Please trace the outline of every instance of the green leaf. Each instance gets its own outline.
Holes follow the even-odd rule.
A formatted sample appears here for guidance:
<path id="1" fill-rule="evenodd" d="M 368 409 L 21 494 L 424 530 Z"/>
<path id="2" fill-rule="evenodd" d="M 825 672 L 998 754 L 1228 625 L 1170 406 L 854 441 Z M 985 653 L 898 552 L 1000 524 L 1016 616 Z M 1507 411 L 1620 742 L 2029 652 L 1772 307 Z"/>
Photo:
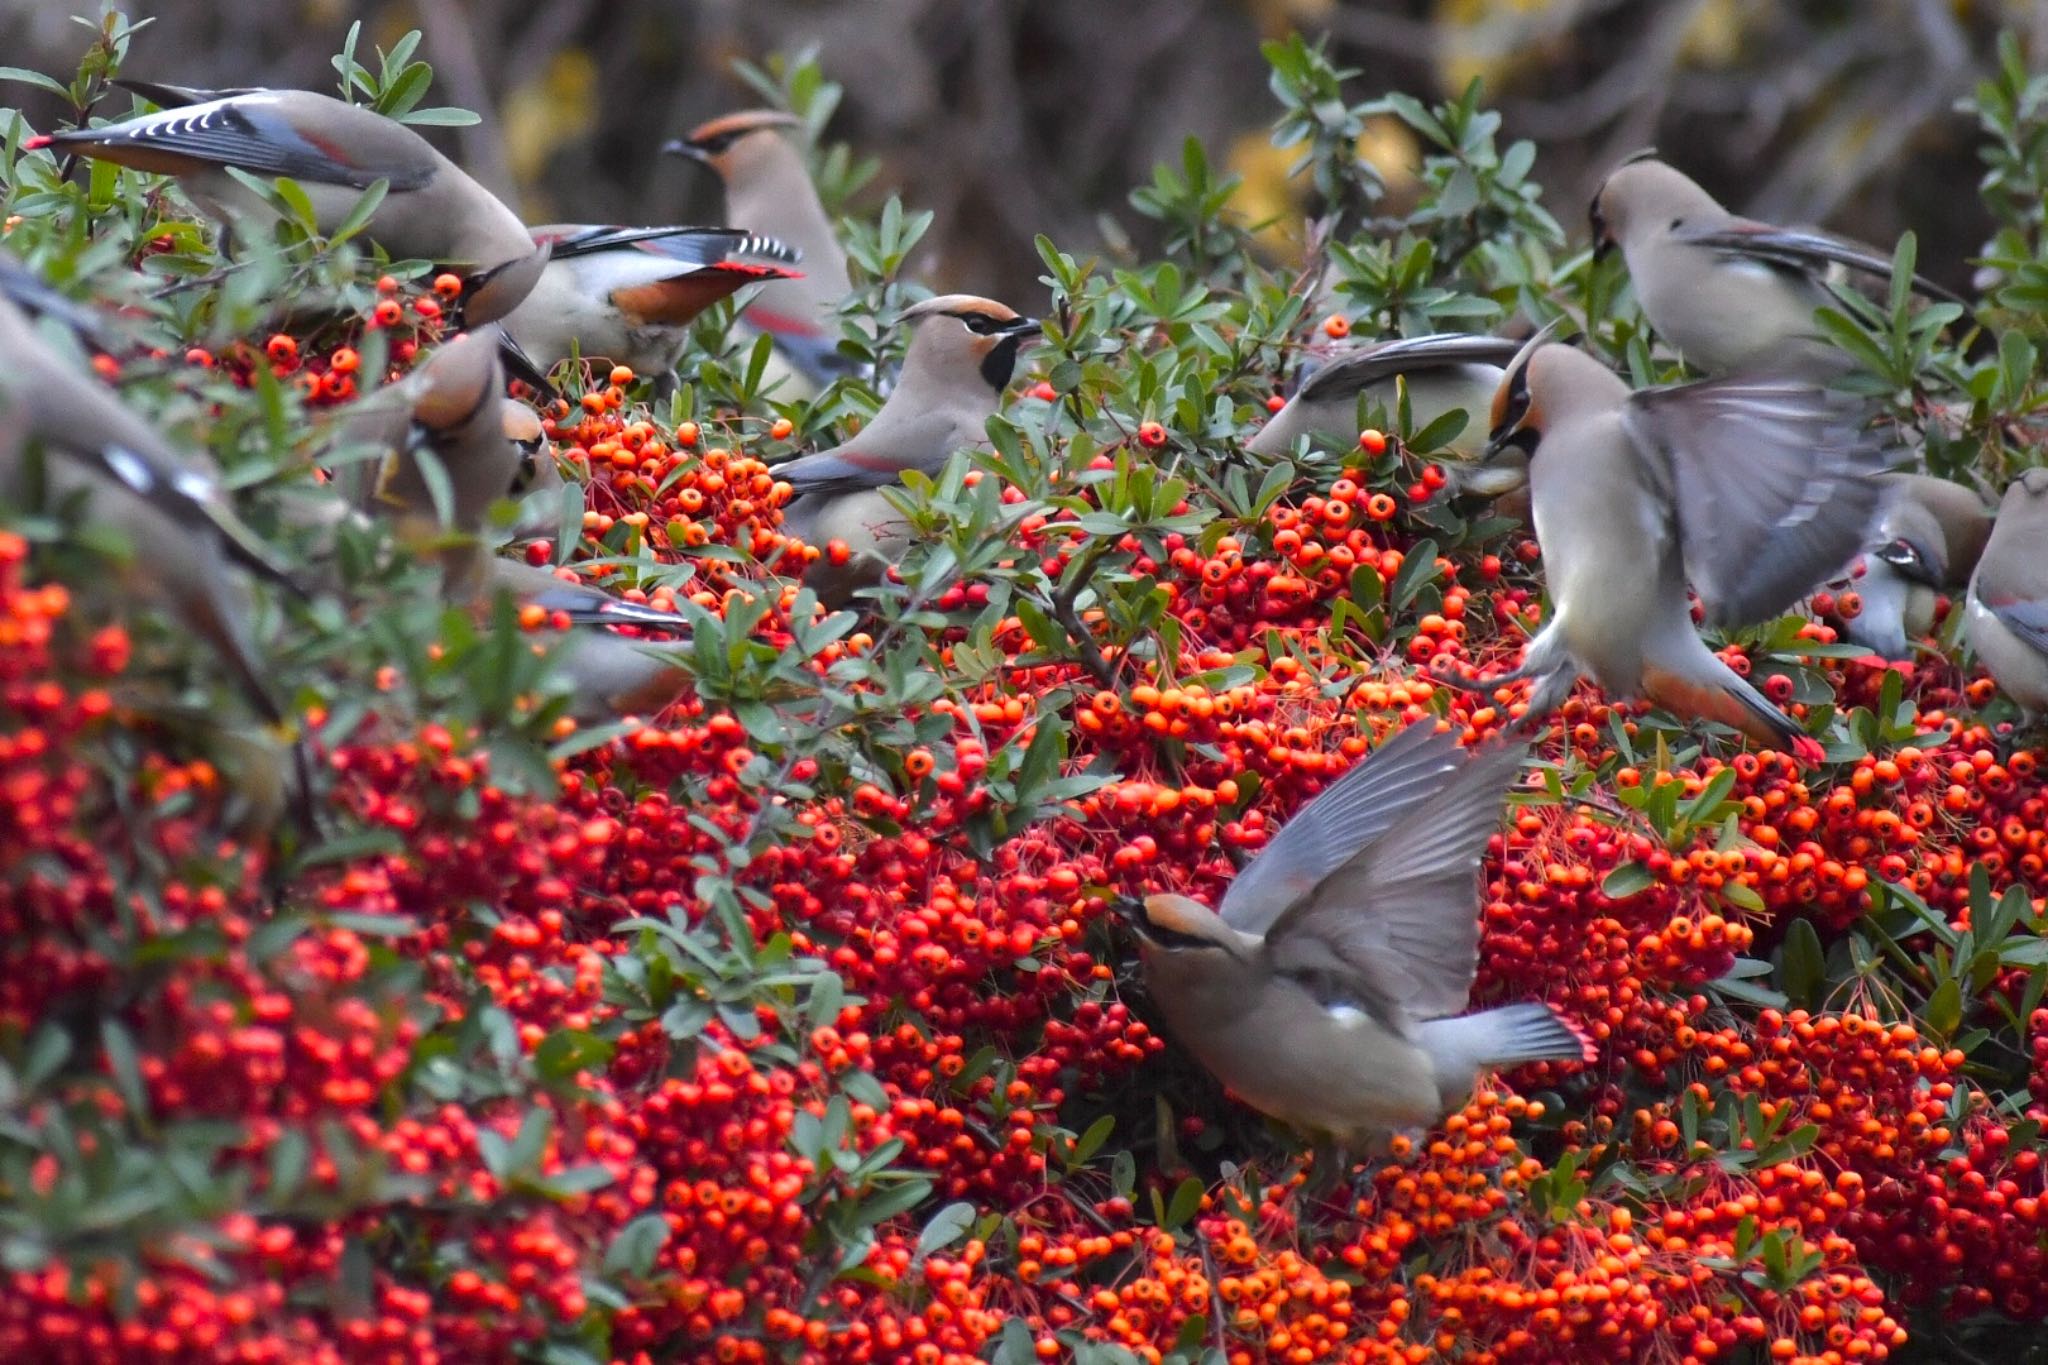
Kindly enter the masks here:
<path id="1" fill-rule="evenodd" d="M 1649 868 L 1638 862 L 1630 861 L 1618 865 L 1602 879 L 1601 893 L 1611 900 L 1623 900 L 1640 893 L 1655 884 L 1655 879 Z"/>
<path id="2" fill-rule="evenodd" d="M 605 1253 L 602 1267 L 606 1273 L 644 1279 L 653 1271 L 657 1258 L 669 1235 L 669 1228 L 664 1218 L 657 1214 L 645 1214 L 628 1223 L 615 1235 Z"/>
<path id="3" fill-rule="evenodd" d="M 137 1048 L 127 1028 L 117 1020 L 109 1019 L 102 1023 L 102 1042 L 116 1086 L 131 1114 L 140 1117 L 148 1117 L 147 1093 L 142 1079 Z"/>
<path id="4" fill-rule="evenodd" d="M 1942 981 L 1930 997 L 1922 1015 L 1923 1021 L 1933 1034 L 1944 1041 L 1953 1037 L 1961 1022 L 1963 1007 L 1961 988 L 1957 980 L 1951 978 Z"/>
<path id="5" fill-rule="evenodd" d="M 933 1215 L 919 1236 L 914 1256 L 914 1264 L 920 1264 L 932 1254 L 949 1246 L 963 1236 L 973 1224 L 976 1216 L 976 1207 L 968 1201 L 959 1201 L 944 1206 Z"/>
<path id="6" fill-rule="evenodd" d="M 1810 920 L 1801 918 L 1793 921 L 1781 946 L 1778 982 L 1788 999 L 1796 1004 L 1811 1007 L 1817 1004 L 1825 976 L 1825 955 L 1816 930 Z"/>

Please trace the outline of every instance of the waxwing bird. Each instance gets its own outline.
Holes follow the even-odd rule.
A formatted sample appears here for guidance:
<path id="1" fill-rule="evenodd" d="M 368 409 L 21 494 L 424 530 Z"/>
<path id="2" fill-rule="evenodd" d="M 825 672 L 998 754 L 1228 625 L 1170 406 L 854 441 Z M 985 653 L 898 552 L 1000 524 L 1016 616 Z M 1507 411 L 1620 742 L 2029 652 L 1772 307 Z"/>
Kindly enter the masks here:
<path id="1" fill-rule="evenodd" d="M 1890 661 L 1910 657 L 1910 640 L 1922 638 L 1933 629 L 1938 595 L 1966 587 L 1992 531 L 1993 515 L 1976 492 L 1950 480 L 1909 473 L 1884 475 L 1885 492 L 1872 541 L 1862 556 L 1863 573 L 1848 586 L 1861 597 L 1861 611 L 1845 622 L 1846 637 Z"/>
<path id="2" fill-rule="evenodd" d="M 1429 1127 L 1460 1105 L 1485 1069 L 1549 1060 L 1591 1061 L 1594 1053 L 1585 1036 L 1549 1005 L 1528 1002 L 1466 1014 L 1480 942 L 1478 869 L 1527 745 L 1503 742 L 1468 757 L 1451 734 L 1426 721 L 1402 729 L 1298 812 L 1232 883 L 1216 911 L 1181 895 L 1151 895 L 1133 915 L 1146 987 L 1176 1038 L 1241 1100 L 1307 1134 L 1353 1148 L 1392 1131 Z"/>
<path id="3" fill-rule="evenodd" d="M 1821 276 L 1831 265 L 1886 278 L 1893 267 L 1889 256 L 1826 234 L 1768 225 L 1730 213 L 1695 182 L 1662 161 L 1646 157 L 1627 162 L 1610 174 L 1592 200 L 1589 212 L 1596 258 L 1620 246 L 1642 311 L 1657 333 L 1695 367 L 1709 374 L 1726 374 L 1767 364 L 1782 370 L 1838 367 L 1847 361 L 1822 335 L 1814 317 L 1817 308 L 1836 302 Z M 1913 284 L 1920 293 L 1959 303 L 1954 294 L 1916 275 Z"/>
<path id="4" fill-rule="evenodd" d="M 1968 587 L 1966 626 L 1969 643 L 1999 688 L 2030 713 L 2048 712 L 2048 559 L 2041 551 L 2048 538 L 2048 467 L 2024 470 L 2005 490 L 1992 530 Z"/>
<path id="5" fill-rule="evenodd" d="M 955 451 L 980 444 L 1014 370 L 1023 341 L 1038 332 L 1040 323 L 992 300 L 968 295 L 942 295 L 912 306 L 901 317 L 913 330 L 900 378 L 879 412 L 853 439 L 837 447 L 778 465 L 771 471 L 795 492 L 783 510 L 783 531 L 823 550 L 841 541 L 851 554 L 836 565 L 828 552 L 813 563 L 804 578 L 828 606 L 843 606 L 858 587 L 874 582 L 911 542 L 901 515 L 882 493 L 910 469 L 934 475 Z"/>
<path id="6" fill-rule="evenodd" d="M 1400 385 L 1406 387 L 1413 431 L 1420 432 L 1453 411 L 1465 413 L 1466 424 L 1446 445 L 1461 461 L 1446 470 L 1453 493 L 1493 500 L 1527 487 L 1526 462 L 1519 451 L 1507 451 L 1488 461 L 1481 458 L 1486 450 L 1485 419 L 1504 372 L 1502 368 L 1521 348 L 1518 341 L 1475 335 L 1442 333 L 1344 348 L 1333 358 L 1313 367 L 1300 381 L 1287 403 L 1245 446 L 1256 454 L 1275 455 L 1290 450 L 1302 435 L 1346 449 L 1358 438 L 1358 407 L 1361 396 L 1376 401 L 1390 414 L 1397 411 Z"/>
<path id="7" fill-rule="evenodd" d="M 798 259 L 797 249 L 771 238 L 723 227 L 629 228 L 554 224 L 531 229 L 535 244 L 550 249 L 549 261 L 529 295 L 502 320 L 506 332 L 545 371 L 576 353 L 586 358 L 601 357 L 647 376 L 672 372 L 688 340 L 688 324 L 708 307 L 746 286 L 801 277 L 788 267 Z"/>
<path id="8" fill-rule="evenodd" d="M 746 313 L 746 324 L 772 337 L 780 355 L 813 388 L 821 389 L 837 378 L 855 374 L 856 364 L 836 350 L 839 334 L 838 307 L 851 291 L 846 256 L 807 170 L 802 153 L 787 135 L 803 127 L 797 116 L 777 111 L 756 110 L 733 113 L 707 122 L 662 148 L 667 153 L 689 157 L 717 173 L 724 187 L 728 220 L 787 244 L 800 254 L 804 277 L 765 285 Z"/>
<path id="9" fill-rule="evenodd" d="M 124 87 L 164 107 L 126 121 L 31 138 L 25 147 L 47 147 L 174 177 L 196 204 L 218 219 L 271 211 L 227 170 L 296 180 L 314 207 L 318 229 L 328 234 L 340 227 L 371 185 L 382 180 L 389 190 L 371 217 L 365 233 L 394 256 L 423 258 L 465 273 L 462 320 L 474 327 L 509 313 L 532 288 L 548 259 L 512 210 L 410 128 L 369 109 L 311 91 L 284 89 L 210 91 L 124 80 Z"/>
<path id="10" fill-rule="evenodd" d="M 1268 455 L 1285 453 L 1303 436 L 1348 448 L 1358 438 L 1357 412 L 1361 396 L 1377 402 L 1391 415 L 1398 405 L 1397 380 L 1406 385 L 1414 429 L 1420 431 L 1454 410 L 1467 413 L 1467 424 L 1448 446 L 1467 460 L 1475 459 L 1486 449 L 1485 419 L 1507 364 L 1521 347 L 1517 341 L 1474 335 L 1441 333 L 1344 348 L 1306 374 L 1287 402 L 1246 445 L 1247 450 Z"/>
<path id="11" fill-rule="evenodd" d="M 670 632 L 686 630 L 686 623 L 676 615 L 623 599 L 589 584 L 562 577 L 554 571 L 501 558 L 490 561 L 480 605 L 498 594 L 509 594 L 520 608 L 538 608 L 547 615 L 547 623 L 561 632 L 550 648 L 557 669 L 570 683 L 568 715 L 583 724 L 607 722 L 631 715 L 651 716 L 672 701 L 691 678 L 676 656 L 676 646 L 616 634 L 604 627 L 620 625 Z"/>
<path id="12" fill-rule="evenodd" d="M 364 400 L 342 420 L 340 445 L 366 445 L 382 455 L 346 466 L 336 481 L 356 510 L 392 521 L 402 541 L 436 550 L 456 591 L 476 585 L 488 547 L 482 539 L 490 506 L 511 496 L 528 452 L 508 436 L 503 372 L 495 337 L 474 331 L 440 347 L 416 370 L 388 390 Z"/>
<path id="13" fill-rule="evenodd" d="M 1683 716 L 1719 720 L 1757 742 L 1817 761 L 1821 747 L 1708 649 L 1693 627 L 1687 593 L 1689 580 L 1716 625 L 1755 624 L 1788 610 L 1864 545 L 1881 496 L 1886 450 L 1860 423 L 1860 407 L 1814 383 L 1772 378 L 1724 378 L 1631 393 L 1623 380 L 1591 356 L 1538 335 L 1511 365 L 1493 406 L 1493 440 L 1528 450 L 1534 522 L 1553 613 L 1509 678 L 1537 677 L 1523 724 L 1536 725 L 1563 701 L 1577 677 L 1589 674 L 1612 697 L 1646 698 Z"/>
<path id="14" fill-rule="evenodd" d="M 0 485 L 12 501 L 81 501 L 87 521 L 116 531 L 130 551 L 126 576 L 131 587 L 163 603 L 216 650 L 253 706 L 270 722 L 283 718 L 251 639 L 251 574 L 302 592 L 295 578 L 235 515 L 210 460 L 174 449 L 152 426 L 42 337 L 24 312 L 0 297 L 0 397 L 6 441 L 0 448 Z M 43 448 L 40 463 L 27 458 L 30 444 Z"/>

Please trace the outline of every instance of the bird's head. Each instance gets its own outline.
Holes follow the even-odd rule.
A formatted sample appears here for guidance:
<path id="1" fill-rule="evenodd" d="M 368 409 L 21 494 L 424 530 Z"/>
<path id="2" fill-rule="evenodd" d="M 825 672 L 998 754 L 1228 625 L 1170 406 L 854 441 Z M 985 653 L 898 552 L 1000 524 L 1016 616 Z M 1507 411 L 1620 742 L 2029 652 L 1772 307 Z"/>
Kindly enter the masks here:
<path id="1" fill-rule="evenodd" d="M 495 338 L 484 332 L 469 332 L 438 348 L 419 372 L 420 388 L 414 401 L 412 417 L 415 425 L 435 437 L 453 434 L 471 425 L 490 404 L 500 399 L 505 381 Z"/>
<path id="2" fill-rule="evenodd" d="M 1489 439 L 1483 458 L 1489 461 L 1509 448 L 1520 450 L 1526 456 L 1532 456 L 1540 439 L 1544 420 L 1542 410 L 1531 387 L 1532 373 L 1564 319 L 1560 319 L 1544 326 L 1527 341 L 1506 366 L 1491 405 Z"/>
<path id="3" fill-rule="evenodd" d="M 1208 958 L 1242 959 L 1247 949 L 1248 939 L 1223 921 L 1213 910 L 1190 898 L 1175 894 L 1157 894 L 1142 898 L 1120 898 L 1115 910 L 1131 925 L 1148 960 L 1196 961 Z"/>
<path id="4" fill-rule="evenodd" d="M 913 328 L 912 341 L 903 372 L 907 382 L 915 375 L 949 378 L 973 374 L 998 393 L 1010 383 L 1023 342 L 1039 333 L 1042 324 L 997 301 L 972 295 L 952 294 L 925 300 L 904 311 L 899 321 Z"/>
<path id="5" fill-rule="evenodd" d="M 728 185 L 767 158 L 778 155 L 784 146 L 780 134 L 804 127 L 803 120 L 787 112 L 771 110 L 749 110 L 728 114 L 701 124 L 684 137 L 665 144 L 664 153 L 682 156 L 714 170 Z"/>
<path id="6" fill-rule="evenodd" d="M 463 279 L 461 294 L 456 304 L 454 323 L 461 328 L 479 327 L 507 316 L 526 299 L 540 279 L 551 257 L 552 244 L 542 242 L 529 252 L 474 271 Z"/>
<path id="7" fill-rule="evenodd" d="M 1697 219 L 1725 217 L 1725 210 L 1693 180 L 1657 158 L 1653 148 L 1633 154 L 1607 175 L 1590 203 L 1588 216 L 1595 259 L 1600 259 L 1617 244 L 1623 246 L 1640 235 L 1676 230 Z"/>
<path id="8" fill-rule="evenodd" d="M 2048 499 L 2048 467 L 2034 467 L 2022 471 L 2007 487 L 1998 513 L 2002 517 L 2015 511 L 2039 508 L 2044 499 Z"/>

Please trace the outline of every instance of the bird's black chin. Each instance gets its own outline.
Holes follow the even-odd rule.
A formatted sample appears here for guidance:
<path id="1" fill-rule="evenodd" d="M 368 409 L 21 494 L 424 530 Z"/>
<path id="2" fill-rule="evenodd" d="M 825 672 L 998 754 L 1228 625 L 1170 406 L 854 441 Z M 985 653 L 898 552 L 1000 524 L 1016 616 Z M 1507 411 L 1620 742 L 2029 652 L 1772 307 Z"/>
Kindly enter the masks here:
<path id="1" fill-rule="evenodd" d="M 1531 427 L 1523 427 L 1513 432 L 1495 436 L 1482 454 L 1480 463 L 1490 462 L 1504 452 L 1511 449 L 1520 451 L 1524 456 L 1533 459 L 1541 438 L 1541 433 Z"/>

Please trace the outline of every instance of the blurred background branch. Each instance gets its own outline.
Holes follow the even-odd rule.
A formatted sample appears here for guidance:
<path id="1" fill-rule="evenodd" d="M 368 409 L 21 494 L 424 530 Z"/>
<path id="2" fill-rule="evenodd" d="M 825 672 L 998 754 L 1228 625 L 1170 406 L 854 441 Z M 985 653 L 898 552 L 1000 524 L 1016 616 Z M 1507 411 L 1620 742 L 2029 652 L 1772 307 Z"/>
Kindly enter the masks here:
<path id="1" fill-rule="evenodd" d="M 1990 67 L 1995 29 L 2017 27 L 2035 63 L 2048 56 L 2048 0 L 1385 0 L 866 0 L 668 0 L 602 5 L 593 0 L 129 0 L 130 14 L 159 20 L 136 41 L 131 72 L 187 84 L 293 84 L 332 89 L 330 60 L 351 20 L 364 20 L 366 41 L 387 43 L 417 25 L 441 80 L 437 100 L 478 109 L 482 125 L 435 134 L 492 188 L 511 190 L 532 221 L 706 221 L 718 214 L 715 187 L 656 148 L 701 119 L 760 100 L 732 71 L 734 61 L 811 48 L 847 93 L 828 135 L 883 163 L 862 203 L 896 192 L 938 214 L 917 266 L 935 284 L 1027 300 L 1039 292 L 1033 234 L 1046 231 L 1070 251 L 1148 244 L 1155 226 L 1130 211 L 1126 195 L 1192 134 L 1243 181 L 1239 203 L 1249 218 L 1277 218 L 1296 239 L 1313 206 L 1283 176 L 1289 155 L 1266 142 L 1271 107 L 1255 39 L 1295 30 L 1328 36 L 1339 64 L 1357 68 L 1356 99 L 1394 88 L 1438 99 L 1481 77 L 1506 117 L 1505 136 L 1535 139 L 1552 212 L 1581 233 L 1582 205 L 1606 167 L 1633 149 L 1652 144 L 1732 206 L 1774 220 L 1821 223 L 1879 243 L 1918 228 L 1924 268 L 1959 286 L 1984 235 L 1970 122 L 1953 106 Z M 88 38 L 68 16 L 100 9 L 74 0 L 0 0 L 0 34 L 15 65 L 66 70 Z M 1397 191 L 1417 150 L 1402 130 L 1370 129 L 1362 145 Z M 10 90 L 41 126 L 59 117 L 38 93 Z"/>

